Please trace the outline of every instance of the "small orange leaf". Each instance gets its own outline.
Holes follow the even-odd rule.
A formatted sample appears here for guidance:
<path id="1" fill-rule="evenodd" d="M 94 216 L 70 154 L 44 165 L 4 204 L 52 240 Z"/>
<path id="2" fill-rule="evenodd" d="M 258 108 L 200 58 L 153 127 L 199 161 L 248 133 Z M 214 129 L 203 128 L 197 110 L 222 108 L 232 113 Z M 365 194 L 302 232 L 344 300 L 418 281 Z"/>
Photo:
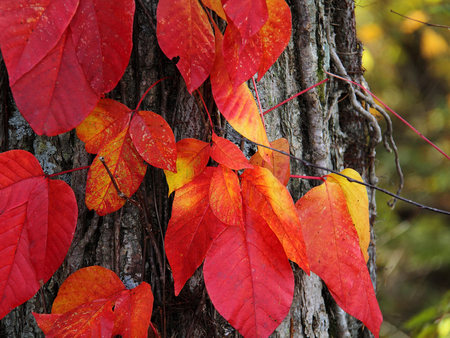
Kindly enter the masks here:
<path id="1" fill-rule="evenodd" d="M 329 182 L 334 182 L 339 184 L 344 194 L 349 213 L 350 213 L 352 220 L 358 234 L 360 247 L 366 263 L 369 260 L 368 249 L 370 241 L 369 205 L 367 191 L 365 186 L 355 183 L 350 182 L 344 177 L 334 174 L 329 174 L 327 180 Z M 363 180 L 359 173 L 350 168 L 342 170 L 341 173 L 363 183 Z"/>
<path id="2" fill-rule="evenodd" d="M 305 244 L 303 240 L 302 230 L 292 198 L 287 189 L 280 182 L 268 169 L 256 166 L 254 169 L 247 169 L 241 176 L 242 192 L 244 204 L 263 217 L 280 241 L 285 251 L 288 258 L 298 264 L 305 272 L 309 273 L 309 266 L 306 254 Z"/>
<path id="3" fill-rule="evenodd" d="M 169 222 L 165 238 L 165 248 L 167 257 L 172 270 L 175 287 L 175 294 L 178 295 L 185 283 L 191 276 L 202 262 L 213 240 L 226 226 L 215 216 L 211 209 L 209 201 L 211 179 L 216 168 L 208 167 L 194 179 L 176 191 L 172 209 L 172 215 Z"/>
<path id="4" fill-rule="evenodd" d="M 268 146 L 270 146 L 255 100 L 249 89 L 245 83 L 244 83 L 234 89 L 225 67 L 225 63 L 222 49 L 223 37 L 217 28 L 216 37 L 216 57 L 213 69 L 210 76 L 213 96 L 218 108 L 229 123 L 235 130 L 245 137 L 255 142 Z M 262 150 L 264 157 L 269 155 L 271 151 L 267 149 Z"/>
<path id="5" fill-rule="evenodd" d="M 113 335 L 120 335 L 124 337 L 147 337 L 147 331 L 150 323 L 153 301 L 153 297 L 150 286 L 144 282 L 132 290 L 127 290 L 116 274 L 110 270 L 99 266 L 91 266 L 77 271 L 67 278 L 60 288 L 52 308 L 52 315 L 33 313 L 39 326 L 48 337 L 81 337 L 85 336 L 96 337 L 109 337 Z"/>
<path id="6" fill-rule="evenodd" d="M 120 197 L 107 171 L 99 157 L 103 157 L 117 184 L 121 192 L 127 197 L 131 197 L 138 189 L 144 177 L 147 168 L 139 154 L 135 148 L 126 128 L 117 137 L 103 147 L 94 160 L 89 170 L 86 186 L 86 204 L 89 209 L 96 210 L 97 213 L 102 216 L 120 209 L 126 202 L 126 198 Z"/>
<path id="7" fill-rule="evenodd" d="M 102 147 L 110 142 L 121 132 L 128 126 L 131 116 L 130 108 L 112 99 L 101 99 L 94 109 L 76 129 L 78 138 L 83 141 L 87 152 L 94 154 L 98 153 Z"/>
<path id="8" fill-rule="evenodd" d="M 171 129 L 167 122 L 159 115 L 150 111 L 137 111 L 132 119 L 129 132 L 135 146 L 139 153 L 146 162 L 153 166 L 175 172 L 176 170 L 176 149 L 175 138 Z"/>
<path id="9" fill-rule="evenodd" d="M 251 164 L 260 166 L 266 168 L 271 171 L 276 178 L 284 185 L 286 186 L 290 178 L 290 160 L 289 156 L 273 151 L 271 155 L 271 163 L 269 163 L 263 159 L 259 151 L 253 155 L 250 160 Z M 271 147 L 282 151 L 289 154 L 289 144 L 286 138 L 280 138 L 270 143 Z"/>
<path id="10" fill-rule="evenodd" d="M 362 321 L 377 338 L 382 318 L 368 270 L 359 245 L 358 235 L 348 210 L 345 195 L 338 183 L 327 182 L 312 189 L 301 198 L 296 204 L 304 236 L 311 270 L 323 279 L 336 302 L 344 311 Z"/>
<path id="11" fill-rule="evenodd" d="M 211 181 L 209 196 L 209 202 L 214 215 L 225 224 L 244 227 L 242 212 L 242 199 L 239 179 L 236 173 L 224 166 L 220 166 L 215 169 Z"/>
<path id="12" fill-rule="evenodd" d="M 213 143 L 211 149 L 211 158 L 218 163 L 226 166 L 231 169 L 235 170 L 239 170 L 253 167 L 245 156 L 239 148 L 232 142 L 213 133 L 212 138 Z"/>
<path id="13" fill-rule="evenodd" d="M 174 191 L 180 188 L 202 172 L 207 165 L 210 155 L 211 149 L 210 144 L 196 139 L 191 139 L 190 138 L 181 140 L 176 144 L 177 150 L 176 171 L 175 173 L 164 169 L 164 171 L 169 188 L 169 195 Z"/>

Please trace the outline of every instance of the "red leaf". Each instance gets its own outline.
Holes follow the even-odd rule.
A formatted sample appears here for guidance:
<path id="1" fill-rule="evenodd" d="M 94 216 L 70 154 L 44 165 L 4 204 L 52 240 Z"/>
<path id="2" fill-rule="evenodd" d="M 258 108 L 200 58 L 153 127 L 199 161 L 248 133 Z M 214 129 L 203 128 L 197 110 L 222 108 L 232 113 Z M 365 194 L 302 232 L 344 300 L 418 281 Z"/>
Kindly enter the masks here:
<path id="1" fill-rule="evenodd" d="M 275 62 L 286 47 L 289 42 L 291 35 L 291 13 L 289 7 L 284 0 L 267 0 L 268 11 L 269 15 L 267 21 L 261 29 L 258 34 L 261 40 L 263 55 L 258 70 L 258 82 L 267 71 Z"/>
<path id="2" fill-rule="evenodd" d="M 120 335 L 124 337 L 147 337 L 147 331 L 150 323 L 153 301 L 153 297 L 150 286 L 144 282 L 132 290 L 127 290 L 115 273 L 98 265 L 81 269 L 69 276 L 61 286 L 52 308 L 52 315 L 33 313 L 39 326 L 48 337 L 75 336 L 108 337 L 115 335 Z"/>
<path id="3" fill-rule="evenodd" d="M 203 172 L 209 160 L 211 149 L 210 144 L 196 139 L 191 139 L 189 138 L 178 141 L 176 145 L 177 149 L 176 173 L 165 170 L 166 179 L 169 187 L 169 195 L 173 192 L 189 182 L 198 175 Z"/>
<path id="4" fill-rule="evenodd" d="M 130 135 L 137 150 L 144 160 L 148 163 L 153 166 L 171 171 L 176 173 L 176 160 L 177 156 L 175 138 L 171 129 L 167 122 L 159 115 L 150 111 L 138 111 L 133 116 L 130 127 Z"/>
<path id="5" fill-rule="evenodd" d="M 235 170 L 239 170 L 253 167 L 249 162 L 240 149 L 232 142 L 213 133 L 212 138 L 213 144 L 211 148 L 211 158 L 220 164 L 224 165 L 231 169 Z"/>
<path id="6" fill-rule="evenodd" d="M 202 262 L 214 238 L 223 230 L 225 226 L 212 212 L 209 202 L 210 184 L 215 168 L 208 167 L 196 178 L 191 182 L 176 191 L 172 209 L 172 215 L 168 225 L 165 240 L 165 248 L 167 257 L 172 270 L 175 287 L 175 294 L 178 295 L 185 283 L 192 275 Z"/>
<path id="7" fill-rule="evenodd" d="M 54 135 L 70 130 L 80 123 L 93 108 L 100 95 L 112 89 L 117 83 L 127 66 L 132 47 L 131 38 L 134 9 L 134 0 L 117 0 L 113 4 L 104 0 L 33 1 L 19 0 L 7 0 L 0 3 L 0 12 L 7 14 L 0 16 L 0 45 L 10 77 L 10 83 L 17 106 L 36 133 L 41 134 Z"/>
<path id="8" fill-rule="evenodd" d="M 264 160 L 261 155 L 259 151 L 253 155 L 250 160 L 251 164 L 260 166 L 266 168 L 271 171 L 276 178 L 285 186 L 287 185 L 290 178 L 290 157 L 276 151 L 273 151 L 270 157 L 271 161 L 270 163 Z M 282 151 L 289 154 L 289 145 L 288 141 L 284 138 L 280 138 L 270 143 L 271 147 Z"/>
<path id="9" fill-rule="evenodd" d="M 214 215 L 221 221 L 228 225 L 241 226 L 244 230 L 244 225 L 242 213 L 242 199 L 239 178 L 233 171 L 224 166 L 220 166 L 215 169 L 211 181 L 209 195 L 209 202 Z"/>
<path id="10" fill-rule="evenodd" d="M 191 93 L 203 83 L 210 73 L 214 60 L 214 37 L 212 29 L 207 16 L 201 7 L 197 0 L 160 0 L 158 4 L 157 13 L 157 36 L 159 45 L 168 58 L 180 57 L 177 66 L 185 81 L 189 92 Z"/>
<path id="11" fill-rule="evenodd" d="M 241 35 L 244 39 L 248 39 L 259 31 L 266 21 L 268 17 L 268 12 L 266 0 L 222 0 L 224 11 L 238 29 Z"/>
<path id="12" fill-rule="evenodd" d="M 223 43 L 223 54 L 227 72 L 234 87 L 238 86 L 252 77 L 258 70 L 263 52 L 261 40 L 258 33 L 247 39 L 241 38 L 239 31 L 231 22 L 227 26 L 224 36 Z"/>
<path id="13" fill-rule="evenodd" d="M 206 288 L 215 307 L 222 316 L 245 337 L 268 337 L 288 314 L 293 297 L 294 287 L 294 280 L 293 273 L 282 246 L 265 221 L 249 209 L 245 207 L 245 219 L 246 225 L 245 232 L 242 228 L 231 226 L 226 228 L 214 241 L 205 259 L 203 270 Z"/>
<path id="14" fill-rule="evenodd" d="M 377 338 L 382 321 L 382 318 L 368 270 L 360 248 L 358 236 L 347 208 L 346 201 L 343 191 L 337 183 L 327 182 L 312 189 L 298 201 L 296 205 L 302 226 L 305 241 L 312 271 L 322 278 L 339 306 L 346 312 L 362 321 Z"/>
<path id="15" fill-rule="evenodd" d="M 223 115 L 234 129 L 242 135 L 255 142 L 268 146 L 270 146 L 255 100 L 253 96 L 245 83 L 244 83 L 234 89 L 225 67 L 225 63 L 222 50 L 222 43 L 223 37 L 218 29 L 216 32 L 216 57 L 213 69 L 210 77 L 213 96 L 218 108 Z M 261 152 L 266 155 L 270 154 L 269 149 L 265 149 Z"/>
<path id="16" fill-rule="evenodd" d="M 0 318 L 4 317 L 10 310 L 31 298 L 45 282 L 49 279 L 62 263 L 71 243 L 75 229 L 78 211 L 75 197 L 73 191 L 65 182 L 46 178 L 38 162 L 32 154 L 21 150 L 13 150 L 0 154 L 0 307 Z"/>
<path id="17" fill-rule="evenodd" d="M 264 218 L 283 246 L 288 258 L 298 264 L 305 272 L 309 273 L 309 266 L 307 258 L 305 244 L 303 240 L 302 230 L 291 195 L 286 188 L 272 174 L 269 170 L 261 167 L 256 167 L 253 169 L 247 169 L 241 176 L 242 192 L 244 204 Z"/>

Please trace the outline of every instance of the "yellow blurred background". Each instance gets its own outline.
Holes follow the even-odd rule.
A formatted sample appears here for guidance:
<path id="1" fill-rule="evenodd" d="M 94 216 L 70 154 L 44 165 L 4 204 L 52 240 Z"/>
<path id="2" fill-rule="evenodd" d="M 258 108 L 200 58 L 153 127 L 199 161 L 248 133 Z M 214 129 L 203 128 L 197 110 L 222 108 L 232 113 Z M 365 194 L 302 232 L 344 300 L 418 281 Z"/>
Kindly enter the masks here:
<path id="1" fill-rule="evenodd" d="M 356 0 L 357 33 L 364 46 L 363 65 L 366 70 L 365 76 L 373 92 L 443 150 L 450 155 L 450 95 L 448 90 L 450 85 L 450 28 L 425 25 L 395 14 L 391 10 L 420 21 L 441 25 L 450 25 L 450 0 Z M 380 334 L 384 337 L 450 337 L 450 217 L 427 211 L 399 202 L 393 210 L 386 205 L 390 198 L 377 192 L 378 216 L 375 224 L 378 268 L 377 295 L 385 320 Z M 399 149 L 400 161 L 405 175 L 405 186 L 402 196 L 433 207 L 450 210 L 450 161 L 430 146 L 394 117 L 390 116 L 394 124 L 394 138 Z M 399 181 L 395 167 L 394 156 L 380 145 L 377 149 L 377 172 L 381 186 L 395 192 Z M 381 117 L 380 122 L 385 129 L 385 124 Z"/>

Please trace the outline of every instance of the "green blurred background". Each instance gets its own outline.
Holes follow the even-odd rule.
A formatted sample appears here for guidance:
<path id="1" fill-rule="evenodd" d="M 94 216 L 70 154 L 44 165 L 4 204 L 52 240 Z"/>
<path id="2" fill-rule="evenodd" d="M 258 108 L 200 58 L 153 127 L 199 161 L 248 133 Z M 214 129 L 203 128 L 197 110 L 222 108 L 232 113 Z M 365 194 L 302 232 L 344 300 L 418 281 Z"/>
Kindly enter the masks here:
<path id="1" fill-rule="evenodd" d="M 450 154 L 450 95 L 448 91 L 450 83 L 450 30 L 421 24 L 394 14 L 391 10 L 422 21 L 435 24 L 450 25 L 450 1 L 432 0 L 356 0 L 357 32 L 364 45 L 363 64 L 366 71 L 365 76 L 374 93 L 448 154 Z M 399 201 L 393 210 L 387 206 L 389 197 L 377 192 L 378 216 L 375 224 L 378 268 L 377 295 L 385 320 L 380 334 L 384 337 L 450 337 L 450 217 L 426 211 Z M 401 163 L 405 177 L 405 187 L 401 195 L 421 203 L 443 209 L 450 210 L 450 162 L 393 116 L 394 137 L 398 147 Z M 395 192 L 399 182 L 395 167 L 394 156 L 380 145 L 377 149 L 377 172 L 381 186 Z M 382 117 L 379 123 L 385 127 Z"/>

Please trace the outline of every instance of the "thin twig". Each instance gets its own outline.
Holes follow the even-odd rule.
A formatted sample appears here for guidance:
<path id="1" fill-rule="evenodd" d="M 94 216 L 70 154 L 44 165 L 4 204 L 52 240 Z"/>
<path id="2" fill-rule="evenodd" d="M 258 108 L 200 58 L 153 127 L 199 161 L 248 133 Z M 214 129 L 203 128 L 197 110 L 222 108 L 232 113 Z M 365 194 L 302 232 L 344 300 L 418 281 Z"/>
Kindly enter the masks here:
<path id="1" fill-rule="evenodd" d="M 126 196 L 120 189 L 112 173 L 107 165 L 103 156 L 99 156 L 99 159 L 105 168 L 109 177 L 110 177 L 112 183 L 117 192 L 119 197 L 128 201 L 129 201 L 135 205 L 141 210 L 142 210 L 142 207 L 138 202 L 131 198 Z"/>
<path id="2" fill-rule="evenodd" d="M 391 9 L 390 12 L 391 12 L 402 17 L 407 19 L 413 21 L 423 24 L 427 26 L 442 28 L 450 29 L 450 26 L 438 24 L 428 23 L 430 22 L 424 22 L 417 19 L 412 18 L 405 15 L 399 13 Z"/>
<path id="3" fill-rule="evenodd" d="M 450 215 L 450 211 L 439 209 L 421 204 L 417 202 L 404 198 L 389 191 L 385 189 L 360 181 L 356 180 L 337 171 L 332 169 L 313 164 L 305 160 L 280 150 L 249 140 L 248 141 L 252 144 L 263 147 L 290 157 L 291 158 L 298 161 L 304 165 L 309 167 L 326 171 L 340 176 L 346 178 L 350 182 L 359 184 L 382 192 L 397 199 L 402 201 L 416 206 L 420 208 L 428 210 L 447 215 Z"/>

